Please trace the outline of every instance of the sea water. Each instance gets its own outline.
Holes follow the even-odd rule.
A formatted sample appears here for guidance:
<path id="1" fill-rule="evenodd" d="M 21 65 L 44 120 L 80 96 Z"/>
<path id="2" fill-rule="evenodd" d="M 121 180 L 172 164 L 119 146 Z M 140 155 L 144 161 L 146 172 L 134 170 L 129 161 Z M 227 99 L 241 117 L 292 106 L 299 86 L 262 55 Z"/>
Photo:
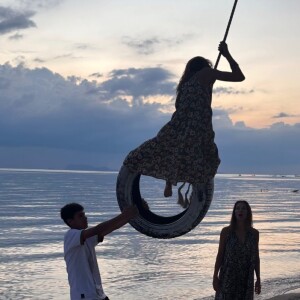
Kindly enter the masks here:
<path id="1" fill-rule="evenodd" d="M 154 239 L 141 234 L 128 225 L 105 237 L 104 242 L 98 245 L 96 249 L 104 290 L 111 300 L 163 299 L 167 300 L 192 299 L 213 299 L 212 277 L 221 229 L 229 224 L 233 206 L 236 200 L 248 200 L 253 210 L 254 227 L 260 231 L 260 245 L 262 294 L 254 299 L 266 299 L 277 294 L 300 287 L 300 195 L 300 177 L 293 176 L 248 175 L 217 175 L 215 179 L 215 190 L 213 202 L 205 218 L 195 229 L 183 236 L 167 240 Z M 70 202 L 78 202 L 84 206 L 91 226 L 115 216 L 119 213 L 115 190 L 117 172 L 84 172 L 37 170 L 10 170 L 0 169 L 0 299 L 69 299 L 69 289 L 63 253 L 63 236 L 68 228 L 60 218 L 59 211 L 62 206 Z M 173 215 L 183 210 L 176 204 L 176 188 L 173 189 L 174 197 L 166 199 L 163 196 L 163 182 L 149 177 L 141 177 L 141 192 L 153 212 L 163 215 Z"/>

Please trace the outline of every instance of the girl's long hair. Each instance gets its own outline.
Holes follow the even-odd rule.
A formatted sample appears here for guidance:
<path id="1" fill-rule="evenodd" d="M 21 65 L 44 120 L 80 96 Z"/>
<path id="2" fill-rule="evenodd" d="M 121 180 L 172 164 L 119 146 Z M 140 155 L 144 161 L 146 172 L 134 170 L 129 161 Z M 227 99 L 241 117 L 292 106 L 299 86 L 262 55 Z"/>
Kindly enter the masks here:
<path id="1" fill-rule="evenodd" d="M 234 230 L 236 229 L 237 224 L 237 220 L 235 215 L 235 211 L 236 207 L 239 203 L 244 203 L 246 206 L 247 212 L 246 225 L 249 229 L 250 228 L 253 226 L 253 222 L 252 211 L 250 206 L 248 202 L 244 200 L 240 200 L 236 202 L 233 209 L 230 223 L 230 227 Z"/>
<path id="2" fill-rule="evenodd" d="M 180 80 L 176 90 L 177 94 L 178 95 L 181 89 L 182 85 L 186 82 L 196 73 L 202 69 L 206 67 L 212 67 L 212 65 L 211 61 L 205 58 L 198 56 L 189 60 L 186 66 L 182 76 Z"/>

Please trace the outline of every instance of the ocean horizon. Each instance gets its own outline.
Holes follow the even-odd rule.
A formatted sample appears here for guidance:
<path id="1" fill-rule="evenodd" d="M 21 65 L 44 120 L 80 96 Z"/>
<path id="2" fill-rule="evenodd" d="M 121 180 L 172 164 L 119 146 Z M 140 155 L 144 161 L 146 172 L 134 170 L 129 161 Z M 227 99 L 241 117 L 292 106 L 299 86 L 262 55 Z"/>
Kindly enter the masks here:
<path id="1" fill-rule="evenodd" d="M 104 290 L 111 300 L 119 300 L 160 299 L 164 300 L 195 299 L 213 299 L 212 277 L 221 229 L 229 224 L 233 206 L 236 200 L 247 200 L 252 207 L 254 223 L 254 227 L 260 231 L 260 246 L 262 294 L 253 299 L 267 299 L 278 294 L 300 288 L 300 177 L 296 174 L 218 174 L 215 179 L 215 189 L 214 198 L 207 214 L 199 225 L 189 233 L 177 238 L 166 240 L 154 239 L 141 234 L 128 224 L 105 238 L 104 242 L 98 245 L 96 249 Z M 68 202 L 80 202 L 84 207 L 91 226 L 95 225 L 117 215 L 120 211 L 117 203 L 115 188 L 118 171 L 51 170 L 45 169 L 2 169 L 0 171 L 0 219 L 2 227 L 0 235 L 0 299 L 69 299 L 69 289 L 63 254 L 63 237 L 68 228 L 59 217 L 59 209 Z M 141 180 L 142 195 L 147 201 L 152 211 L 165 216 L 175 214 L 183 210 L 177 203 L 175 187 L 172 199 L 163 197 L 163 181 L 143 176 Z"/>

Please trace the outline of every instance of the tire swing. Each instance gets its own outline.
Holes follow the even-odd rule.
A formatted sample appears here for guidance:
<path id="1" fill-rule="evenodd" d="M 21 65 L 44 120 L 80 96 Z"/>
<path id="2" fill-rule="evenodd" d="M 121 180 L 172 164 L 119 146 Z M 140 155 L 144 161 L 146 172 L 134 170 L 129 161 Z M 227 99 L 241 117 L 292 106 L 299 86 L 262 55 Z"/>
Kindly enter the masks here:
<path id="1" fill-rule="evenodd" d="M 193 184 L 190 198 L 190 202 L 187 208 L 177 215 L 165 217 L 154 213 L 144 207 L 142 197 L 140 191 L 140 180 L 141 174 L 132 172 L 125 166 L 123 165 L 120 170 L 118 175 L 116 189 L 118 203 L 121 211 L 130 206 L 136 205 L 139 211 L 139 215 L 130 221 L 131 226 L 141 233 L 154 238 L 166 239 L 173 238 L 183 235 L 195 228 L 202 220 L 205 216 L 209 208 L 213 198 L 214 186 L 214 179 L 212 178 L 205 183 Z M 235 1 L 223 41 L 226 40 L 236 6 L 238 0 Z M 220 52 L 214 68 L 216 69 L 221 55 Z"/>
<path id="2" fill-rule="evenodd" d="M 119 206 L 122 212 L 124 208 L 135 204 L 139 211 L 139 216 L 129 222 L 136 230 L 150 237 L 164 239 L 177 237 L 183 235 L 191 230 L 201 222 L 208 210 L 213 197 L 214 185 L 214 180 L 212 179 L 205 184 L 192 185 L 193 189 L 190 198 L 190 204 L 185 210 L 178 214 L 173 216 L 167 217 L 160 216 L 145 208 L 143 204 L 139 186 L 141 174 L 137 173 L 131 173 L 126 166 L 122 166 L 117 179 L 117 197 Z"/>

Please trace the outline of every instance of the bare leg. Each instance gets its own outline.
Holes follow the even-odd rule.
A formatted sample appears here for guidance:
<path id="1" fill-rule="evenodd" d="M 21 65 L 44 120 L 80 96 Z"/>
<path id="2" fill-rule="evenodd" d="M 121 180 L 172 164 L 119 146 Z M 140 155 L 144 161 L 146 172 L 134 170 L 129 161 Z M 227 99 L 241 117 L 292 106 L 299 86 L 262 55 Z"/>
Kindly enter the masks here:
<path id="1" fill-rule="evenodd" d="M 167 181 L 166 182 L 166 183 L 164 191 L 164 197 L 171 197 L 172 195 L 172 186 L 171 182 Z"/>

